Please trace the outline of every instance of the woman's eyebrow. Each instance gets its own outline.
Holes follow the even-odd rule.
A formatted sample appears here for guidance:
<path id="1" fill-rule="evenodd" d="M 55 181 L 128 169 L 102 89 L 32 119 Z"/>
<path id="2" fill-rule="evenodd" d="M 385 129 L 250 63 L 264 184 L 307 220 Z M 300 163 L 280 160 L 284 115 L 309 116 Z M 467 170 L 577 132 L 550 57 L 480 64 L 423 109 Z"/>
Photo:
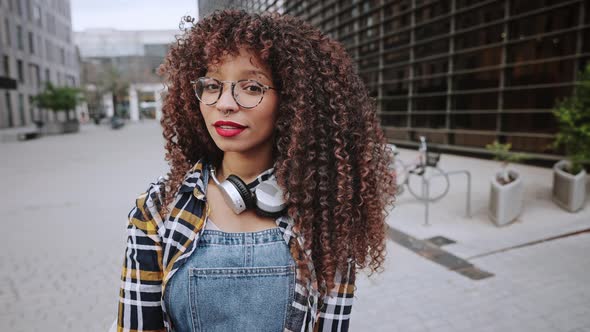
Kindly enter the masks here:
<path id="1" fill-rule="evenodd" d="M 259 75 L 263 76 L 269 80 L 271 80 L 271 78 L 264 72 L 259 70 L 253 69 L 251 70 L 247 70 L 242 73 L 249 74 Z"/>
<path id="2" fill-rule="evenodd" d="M 269 80 L 272 81 L 272 79 L 264 72 L 260 70 L 254 69 L 248 69 L 250 70 L 245 70 L 241 72 L 240 71 L 240 75 L 259 75 L 263 76 Z M 214 70 L 209 70 L 207 71 L 207 75 L 214 74 L 220 74 L 220 71 L 217 69 L 212 69 Z"/>

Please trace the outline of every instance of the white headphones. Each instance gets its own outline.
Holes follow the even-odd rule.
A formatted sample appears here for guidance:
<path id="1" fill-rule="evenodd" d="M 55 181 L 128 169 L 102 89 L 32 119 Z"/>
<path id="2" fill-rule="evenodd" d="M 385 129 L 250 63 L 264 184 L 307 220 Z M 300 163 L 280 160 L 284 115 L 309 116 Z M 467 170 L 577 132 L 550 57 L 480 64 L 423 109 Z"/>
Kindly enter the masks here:
<path id="1" fill-rule="evenodd" d="M 250 184 L 246 184 L 242 179 L 235 175 L 231 174 L 225 180 L 220 183 L 216 177 L 214 166 L 209 167 L 213 180 L 222 193 L 226 203 L 237 215 L 248 209 L 254 209 L 256 214 L 262 217 L 276 218 L 283 214 L 286 209 L 286 203 L 283 197 L 283 191 L 279 186 L 274 175 L 274 169 L 272 168 L 263 172 Z"/>

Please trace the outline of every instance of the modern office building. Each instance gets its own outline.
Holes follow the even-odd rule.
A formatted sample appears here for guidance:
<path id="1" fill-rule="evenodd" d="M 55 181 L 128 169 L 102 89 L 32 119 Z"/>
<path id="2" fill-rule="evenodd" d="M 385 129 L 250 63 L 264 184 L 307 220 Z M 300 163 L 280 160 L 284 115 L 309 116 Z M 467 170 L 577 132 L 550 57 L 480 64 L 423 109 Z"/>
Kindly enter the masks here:
<path id="1" fill-rule="evenodd" d="M 391 142 L 412 147 L 422 134 L 430 141 L 447 150 L 478 153 L 485 152 L 485 145 L 495 140 L 511 143 L 514 149 L 531 153 L 541 159 L 555 159 L 551 145 L 557 129 L 551 110 L 557 100 L 571 95 L 576 73 L 590 62 L 590 0 L 437 0 L 368 0 L 296 1 L 284 0 L 282 12 L 303 18 L 343 43 L 358 65 L 358 70 L 377 102 L 382 125 Z M 234 1 L 233 7 L 275 10 L 276 1 Z"/>
<path id="2" fill-rule="evenodd" d="M 114 71 L 119 79 L 129 85 L 128 92 L 125 98 L 117 101 L 118 111 L 122 108 L 124 114 L 116 114 L 120 116 L 127 117 L 134 121 L 144 117 L 153 118 L 159 118 L 161 114 L 162 102 L 162 94 L 165 88 L 156 72 L 163 60 L 171 43 L 175 41 L 175 36 L 179 31 L 171 30 L 125 31 L 111 29 L 90 29 L 74 33 L 75 44 L 79 47 L 82 64 L 82 83 L 90 90 L 99 87 L 105 74 Z M 91 115 L 97 112 L 109 117 L 114 115 L 114 108 L 112 94 L 105 94 L 98 105 L 89 103 L 88 107 Z"/>
<path id="3" fill-rule="evenodd" d="M 46 121 L 53 118 L 53 114 L 42 112 L 34 106 L 31 98 L 42 90 L 46 81 L 58 86 L 79 86 L 79 68 L 78 55 L 72 39 L 70 0 L 62 0 L 45 1 L 39 0 L 0 0 L 0 55 L 2 63 L 0 67 L 0 77 L 7 81 L 16 80 L 16 89 L 0 88 L 0 128 L 16 127 L 30 125 L 34 121 Z"/>
<path id="4" fill-rule="evenodd" d="M 203 0 L 198 0 L 198 14 L 200 19 L 218 9 L 232 8 L 243 9 L 252 12 L 272 11 L 283 12 L 287 1 L 283 0 L 265 0 L 261 1 L 255 0 L 219 0 L 215 1 Z"/>

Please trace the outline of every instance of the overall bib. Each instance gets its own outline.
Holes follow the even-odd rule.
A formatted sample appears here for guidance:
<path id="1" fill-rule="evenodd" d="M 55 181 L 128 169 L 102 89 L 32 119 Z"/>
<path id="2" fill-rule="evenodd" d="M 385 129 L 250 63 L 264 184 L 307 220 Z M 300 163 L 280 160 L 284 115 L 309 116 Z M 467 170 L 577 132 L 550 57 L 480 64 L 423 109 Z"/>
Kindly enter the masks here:
<path id="1" fill-rule="evenodd" d="M 262 231 L 243 233 L 228 233 L 216 230 L 205 229 L 200 237 L 196 249 L 188 260 L 169 281 L 164 299 L 174 327 L 174 331 L 181 332 L 269 331 L 276 332 L 283 330 L 288 307 L 293 302 L 295 283 L 295 263 L 278 227 Z"/>

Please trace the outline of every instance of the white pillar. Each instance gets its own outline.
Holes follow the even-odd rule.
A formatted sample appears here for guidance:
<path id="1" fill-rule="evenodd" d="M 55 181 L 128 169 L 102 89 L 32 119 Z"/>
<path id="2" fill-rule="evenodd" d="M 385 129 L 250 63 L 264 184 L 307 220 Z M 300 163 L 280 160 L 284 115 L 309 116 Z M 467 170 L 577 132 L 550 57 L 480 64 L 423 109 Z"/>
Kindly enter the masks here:
<path id="1" fill-rule="evenodd" d="M 163 91 L 162 91 L 159 89 L 158 89 L 154 91 L 155 97 L 155 114 L 156 120 L 160 121 L 162 116 L 162 107 L 163 103 L 162 96 Z"/>
<path id="2" fill-rule="evenodd" d="M 113 117 L 114 115 L 113 97 L 111 92 L 107 92 L 107 93 L 103 95 L 103 103 L 107 117 Z"/>
<path id="3" fill-rule="evenodd" d="M 129 99 L 130 117 L 131 121 L 135 122 L 139 121 L 139 112 L 138 95 L 137 90 L 132 84 L 129 89 Z"/>

